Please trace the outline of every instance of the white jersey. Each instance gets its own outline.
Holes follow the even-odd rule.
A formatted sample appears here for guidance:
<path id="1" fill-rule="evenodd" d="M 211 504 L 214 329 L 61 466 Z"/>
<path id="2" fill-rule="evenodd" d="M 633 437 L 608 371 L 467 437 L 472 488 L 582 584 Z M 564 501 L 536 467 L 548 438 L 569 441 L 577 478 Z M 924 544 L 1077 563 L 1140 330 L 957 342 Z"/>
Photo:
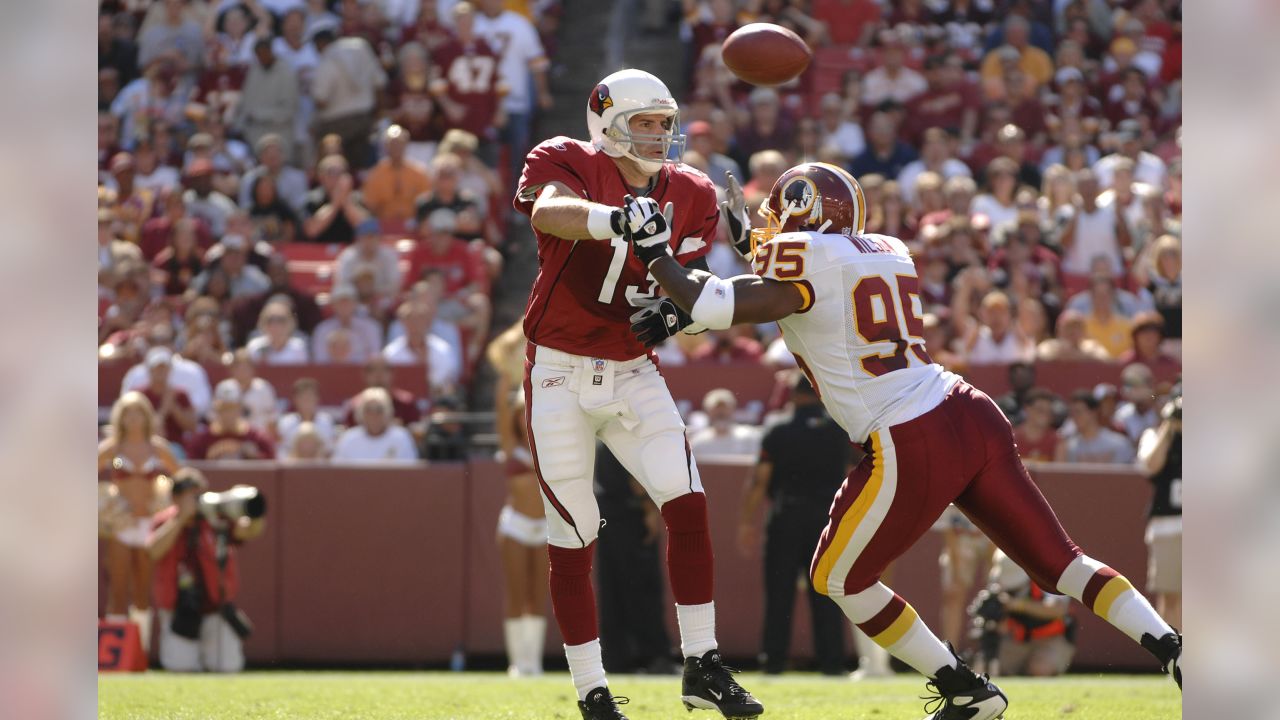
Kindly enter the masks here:
<path id="1" fill-rule="evenodd" d="M 959 377 L 932 362 L 925 348 L 918 276 L 908 251 L 900 239 L 871 233 L 851 238 L 845 235 L 798 232 L 777 235 L 759 249 L 753 266 L 758 276 L 795 283 L 807 297 L 803 309 L 779 321 L 785 343 L 816 388 L 829 412 L 857 444 L 865 442 L 871 432 L 916 418 L 940 404 Z"/>

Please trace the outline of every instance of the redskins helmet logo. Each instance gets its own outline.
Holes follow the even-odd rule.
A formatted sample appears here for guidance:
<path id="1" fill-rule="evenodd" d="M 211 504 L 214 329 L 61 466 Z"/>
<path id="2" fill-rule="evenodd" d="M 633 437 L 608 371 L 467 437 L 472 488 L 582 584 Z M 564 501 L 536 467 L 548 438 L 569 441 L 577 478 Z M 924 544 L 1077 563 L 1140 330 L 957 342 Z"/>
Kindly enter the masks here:
<path id="1" fill-rule="evenodd" d="M 604 111 L 614 105 L 609 89 L 605 84 L 600 84 L 595 87 L 589 100 L 589 109 L 599 116 L 602 116 Z"/>
<path id="2" fill-rule="evenodd" d="M 798 217 L 815 212 L 815 206 L 818 202 L 819 194 L 816 186 L 812 180 L 807 177 L 800 175 L 792 179 L 781 189 L 780 196 L 781 210 L 789 216 Z"/>

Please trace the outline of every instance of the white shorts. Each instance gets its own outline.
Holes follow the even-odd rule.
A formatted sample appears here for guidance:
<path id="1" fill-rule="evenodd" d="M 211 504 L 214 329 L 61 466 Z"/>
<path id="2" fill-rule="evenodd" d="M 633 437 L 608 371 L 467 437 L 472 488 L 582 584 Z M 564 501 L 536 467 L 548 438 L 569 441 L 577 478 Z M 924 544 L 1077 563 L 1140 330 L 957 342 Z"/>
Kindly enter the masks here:
<path id="1" fill-rule="evenodd" d="M 161 665 L 165 670 L 176 672 L 240 672 L 244 666 L 244 659 L 242 641 L 222 616 L 216 612 L 203 616 L 198 641 L 174 634 L 171 629 L 173 610 L 159 610 L 160 634 L 159 657 Z"/>
<path id="2" fill-rule="evenodd" d="M 531 446 L 542 488 L 551 545 L 569 548 L 586 547 L 596 538 L 601 520 L 594 492 L 595 441 L 598 436 L 659 507 L 672 499 L 704 489 L 685 437 L 684 424 L 662 376 L 647 356 L 619 362 L 583 357 L 540 346 L 535 348 L 535 361 L 527 373 L 526 390 Z"/>
<path id="3" fill-rule="evenodd" d="M 135 548 L 145 548 L 151 531 L 151 518 L 144 517 L 142 518 L 134 518 L 132 524 L 118 530 L 115 535 L 116 540 L 127 546 Z"/>
<path id="4" fill-rule="evenodd" d="M 497 530 L 499 535 L 513 540 L 522 545 L 530 547 L 544 547 L 547 543 L 547 523 L 545 518 L 532 518 L 517 511 L 509 505 L 505 505 L 502 509 L 499 516 Z"/>

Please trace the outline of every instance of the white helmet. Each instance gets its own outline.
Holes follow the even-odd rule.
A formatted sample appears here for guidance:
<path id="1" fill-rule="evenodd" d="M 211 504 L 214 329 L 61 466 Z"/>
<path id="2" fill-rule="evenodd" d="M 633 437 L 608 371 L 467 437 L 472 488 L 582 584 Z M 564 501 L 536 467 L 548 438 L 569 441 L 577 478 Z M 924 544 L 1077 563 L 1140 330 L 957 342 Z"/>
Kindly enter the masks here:
<path id="1" fill-rule="evenodd" d="M 679 133 L 678 105 L 665 84 L 652 74 L 638 69 L 625 69 L 607 76 L 594 88 L 588 101 L 587 124 L 593 144 L 609 156 L 631 158 L 645 173 L 657 173 L 664 162 L 678 162 L 684 150 L 686 136 Z M 659 113 L 672 117 L 671 131 L 661 134 L 632 134 L 628 124 L 631 116 L 646 113 Z M 632 144 L 637 142 L 644 143 L 662 142 L 667 153 L 663 160 L 643 158 L 635 153 Z M 676 158 L 670 158 L 670 148 L 674 145 L 677 149 Z"/>

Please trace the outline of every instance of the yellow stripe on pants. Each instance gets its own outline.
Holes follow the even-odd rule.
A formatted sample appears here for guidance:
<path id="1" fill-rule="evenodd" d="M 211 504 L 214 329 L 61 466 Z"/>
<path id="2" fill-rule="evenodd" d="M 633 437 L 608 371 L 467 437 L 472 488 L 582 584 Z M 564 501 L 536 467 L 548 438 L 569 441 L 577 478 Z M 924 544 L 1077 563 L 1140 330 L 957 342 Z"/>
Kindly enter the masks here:
<path id="1" fill-rule="evenodd" d="M 883 482 L 885 461 L 878 432 L 871 435 L 873 469 L 868 482 L 838 524 L 834 538 L 824 553 L 820 556 L 813 581 L 816 591 L 822 594 L 828 594 L 828 581 L 832 569 L 838 559 L 847 547 L 853 534 L 871 507 L 880 491 Z"/>

